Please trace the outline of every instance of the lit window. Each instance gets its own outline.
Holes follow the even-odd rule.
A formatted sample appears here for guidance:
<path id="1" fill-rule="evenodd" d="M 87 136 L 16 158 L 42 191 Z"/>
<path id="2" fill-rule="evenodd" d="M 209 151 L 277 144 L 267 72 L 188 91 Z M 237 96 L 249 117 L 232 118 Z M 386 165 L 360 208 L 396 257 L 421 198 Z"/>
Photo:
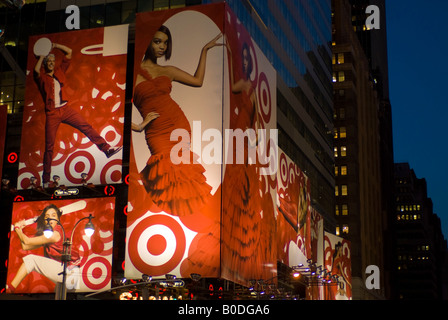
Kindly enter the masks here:
<path id="1" fill-rule="evenodd" d="M 339 196 L 339 187 L 337 186 L 335 186 L 335 196 Z"/>
<path id="2" fill-rule="evenodd" d="M 348 225 L 344 224 L 342 228 L 342 233 L 347 234 L 349 233 L 349 229 Z"/>
<path id="3" fill-rule="evenodd" d="M 334 128 L 334 139 L 337 139 L 338 137 L 338 129 L 336 128 Z"/>
<path id="4" fill-rule="evenodd" d="M 341 149 L 341 156 L 344 157 L 346 156 L 347 149 L 346 146 L 342 146 Z"/>
<path id="5" fill-rule="evenodd" d="M 338 71 L 338 82 L 344 82 L 345 80 L 345 73 L 344 71 L 340 71 L 339 73 Z"/>
<path id="6" fill-rule="evenodd" d="M 340 227 L 338 226 L 336 226 L 335 234 L 338 235 L 340 235 Z"/>
<path id="7" fill-rule="evenodd" d="M 347 174 L 347 166 L 341 166 L 340 173 L 342 176 L 346 176 Z"/>
<path id="8" fill-rule="evenodd" d="M 333 72 L 333 75 L 332 80 L 334 83 L 337 82 L 337 76 L 336 72 Z"/>
<path id="9" fill-rule="evenodd" d="M 336 58 L 335 54 L 333 54 L 332 59 L 332 63 L 333 65 L 336 64 Z"/>
<path id="10" fill-rule="evenodd" d="M 346 127 L 341 127 L 339 130 L 339 137 L 342 138 L 346 138 Z"/>
<path id="11" fill-rule="evenodd" d="M 342 215 L 347 216 L 348 214 L 348 206 L 347 204 L 343 204 L 342 207 Z"/>
<path id="12" fill-rule="evenodd" d="M 338 148 L 336 147 L 334 147 L 334 157 L 338 157 Z"/>
<path id="13" fill-rule="evenodd" d="M 344 53 L 338 53 L 338 64 L 343 64 L 345 60 L 344 57 Z"/>
<path id="14" fill-rule="evenodd" d="M 341 188 L 341 195 L 343 196 L 347 196 L 348 192 L 348 190 L 347 185 L 342 185 Z"/>
<path id="15" fill-rule="evenodd" d="M 338 216 L 340 215 L 339 207 L 337 204 L 335 207 L 335 215 Z"/>
<path id="16" fill-rule="evenodd" d="M 335 168 L 335 176 L 338 176 L 339 174 L 339 167 L 337 166 L 335 166 L 334 170 Z"/>

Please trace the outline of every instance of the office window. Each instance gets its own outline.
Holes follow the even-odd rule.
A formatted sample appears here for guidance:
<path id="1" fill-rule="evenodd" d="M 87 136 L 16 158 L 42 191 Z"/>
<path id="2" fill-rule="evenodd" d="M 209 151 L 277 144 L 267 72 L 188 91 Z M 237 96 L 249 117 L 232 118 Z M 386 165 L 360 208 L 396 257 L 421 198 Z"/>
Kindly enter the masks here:
<path id="1" fill-rule="evenodd" d="M 348 214 L 348 206 L 347 204 L 343 204 L 342 207 L 342 214 L 343 216 L 347 216 Z"/>

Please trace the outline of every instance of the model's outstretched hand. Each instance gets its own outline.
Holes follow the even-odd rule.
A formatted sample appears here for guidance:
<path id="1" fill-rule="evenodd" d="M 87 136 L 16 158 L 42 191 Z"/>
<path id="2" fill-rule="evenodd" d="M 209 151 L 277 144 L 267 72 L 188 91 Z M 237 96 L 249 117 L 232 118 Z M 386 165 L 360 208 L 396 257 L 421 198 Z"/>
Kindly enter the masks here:
<path id="1" fill-rule="evenodd" d="M 225 44 L 223 43 L 217 43 L 218 40 L 222 37 L 222 33 L 219 33 L 219 34 L 204 46 L 204 49 L 208 50 L 214 47 L 218 46 L 222 46 Z"/>

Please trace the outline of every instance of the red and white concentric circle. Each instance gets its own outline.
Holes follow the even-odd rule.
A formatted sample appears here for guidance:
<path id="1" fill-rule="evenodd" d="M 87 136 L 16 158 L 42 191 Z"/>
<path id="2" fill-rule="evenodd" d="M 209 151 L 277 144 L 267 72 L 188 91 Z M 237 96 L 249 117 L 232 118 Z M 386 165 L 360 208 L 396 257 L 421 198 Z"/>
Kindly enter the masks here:
<path id="1" fill-rule="evenodd" d="M 155 275 L 162 275 L 171 272 L 182 260 L 186 250 L 187 244 L 185 232 L 180 224 L 176 220 L 169 216 L 160 214 L 156 214 L 145 218 L 136 225 L 130 236 L 128 245 L 130 258 L 133 264 L 140 272 Z"/>

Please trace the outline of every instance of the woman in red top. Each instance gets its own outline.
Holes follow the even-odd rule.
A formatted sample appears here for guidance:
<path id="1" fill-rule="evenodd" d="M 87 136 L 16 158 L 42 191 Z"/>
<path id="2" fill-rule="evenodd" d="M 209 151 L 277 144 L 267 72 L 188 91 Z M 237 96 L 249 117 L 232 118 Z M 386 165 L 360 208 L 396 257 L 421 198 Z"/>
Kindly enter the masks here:
<path id="1" fill-rule="evenodd" d="M 191 134 L 189 121 L 180 107 L 170 96 L 173 81 L 194 87 L 201 87 L 204 81 L 207 53 L 211 48 L 221 45 L 216 42 L 221 37 L 221 33 L 203 47 L 195 73 L 192 75 L 174 66 L 162 66 L 157 63 L 157 59 L 164 57 L 167 61 L 171 55 L 172 46 L 170 30 L 162 25 L 154 36 L 144 55 L 135 83 L 133 102 L 144 120 L 140 125 L 132 123 L 132 130 L 140 132 L 144 130 L 147 144 L 151 154 L 146 166 L 140 174 L 144 186 L 155 204 L 165 212 L 178 216 L 188 216 L 204 205 L 210 195 L 211 187 L 207 183 L 203 174 L 205 170 L 201 164 L 197 162 L 198 156 L 191 151 L 189 140 L 182 148 L 181 164 L 173 163 L 171 156 L 172 149 L 179 146 L 178 141 L 169 141 L 173 130 L 182 129 Z"/>
<path id="2" fill-rule="evenodd" d="M 24 257 L 22 265 L 19 268 L 14 278 L 8 285 L 8 289 L 12 294 L 21 282 L 30 272 L 35 271 L 41 274 L 55 283 L 62 281 L 62 265 L 63 243 L 64 241 L 62 228 L 58 222 L 62 213 L 56 205 L 50 203 L 42 212 L 37 221 L 37 230 L 34 236 L 28 236 L 23 231 L 25 224 L 24 220 L 20 221 L 15 224 L 15 231 L 19 238 L 23 250 L 32 250 L 44 247 L 44 256 L 30 254 Z M 54 231 L 51 237 L 47 238 L 43 233 L 47 220 Z M 70 262 L 70 266 L 75 265 L 78 258 Z"/>

